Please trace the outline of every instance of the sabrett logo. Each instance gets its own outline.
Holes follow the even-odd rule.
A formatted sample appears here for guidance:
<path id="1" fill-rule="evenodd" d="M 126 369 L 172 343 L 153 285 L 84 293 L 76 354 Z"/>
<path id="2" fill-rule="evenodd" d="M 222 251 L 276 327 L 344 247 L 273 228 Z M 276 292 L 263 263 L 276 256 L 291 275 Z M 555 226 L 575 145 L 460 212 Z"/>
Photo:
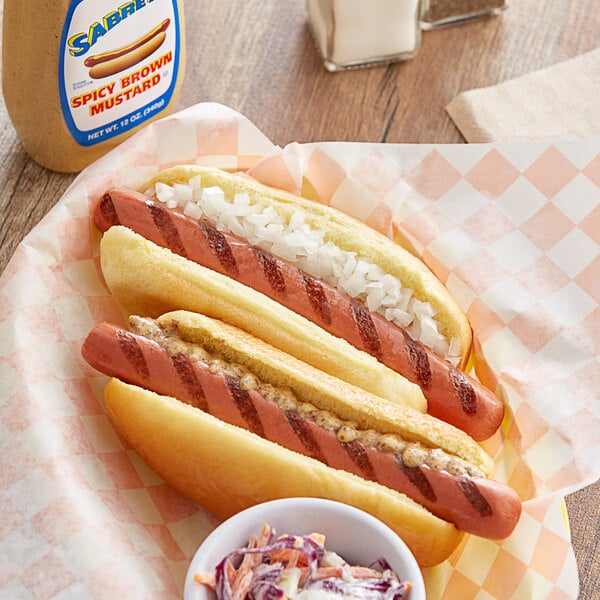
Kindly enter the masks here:
<path id="1" fill-rule="evenodd" d="M 86 32 L 81 32 L 69 37 L 67 42 L 69 47 L 69 53 L 73 56 L 81 56 L 87 53 L 102 36 L 122 22 L 127 18 L 154 1 L 155 0 L 132 0 L 125 3 L 102 17 L 101 22 L 97 21 L 91 24 Z"/>

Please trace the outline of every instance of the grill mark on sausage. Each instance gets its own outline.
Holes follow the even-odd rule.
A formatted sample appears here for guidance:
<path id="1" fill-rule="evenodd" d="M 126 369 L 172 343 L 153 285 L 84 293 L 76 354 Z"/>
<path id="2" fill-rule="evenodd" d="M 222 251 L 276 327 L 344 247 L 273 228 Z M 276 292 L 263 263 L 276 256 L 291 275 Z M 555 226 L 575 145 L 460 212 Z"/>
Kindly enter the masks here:
<path id="1" fill-rule="evenodd" d="M 237 276 L 239 272 L 238 266 L 232 250 L 224 234 L 207 222 L 200 222 L 199 224 L 211 250 L 218 259 L 223 268 L 232 275 Z"/>
<path id="2" fill-rule="evenodd" d="M 419 383 L 423 387 L 427 387 L 430 385 L 432 375 L 429 360 L 427 353 L 420 343 L 414 340 L 405 332 L 403 332 L 408 356 L 414 373 Z"/>
<path id="3" fill-rule="evenodd" d="M 458 476 L 456 479 L 459 487 L 466 498 L 476 512 L 483 516 L 491 516 L 493 512 L 492 508 L 483 495 L 474 481 L 464 476 Z"/>
<path id="4" fill-rule="evenodd" d="M 180 380 L 186 388 L 192 399 L 194 406 L 206 412 L 208 411 L 208 406 L 201 384 L 194 371 L 192 363 L 187 355 L 182 353 L 171 356 L 171 361 L 176 372 Z"/>
<path id="5" fill-rule="evenodd" d="M 117 330 L 116 337 L 120 348 L 127 361 L 132 365 L 136 372 L 146 379 L 149 377 L 149 372 L 148 365 L 145 359 L 142 351 L 134 335 L 127 331 L 121 330 Z"/>
<path id="6" fill-rule="evenodd" d="M 381 358 L 381 343 L 371 316 L 365 307 L 355 302 L 352 302 L 352 308 L 353 316 L 362 340 L 369 352 L 378 358 Z"/>
<path id="7" fill-rule="evenodd" d="M 264 427 L 257 410 L 247 390 L 242 389 L 239 379 L 228 374 L 224 374 L 224 380 L 227 388 L 236 406 L 242 417 L 249 427 L 252 432 L 262 437 L 265 437 Z"/>
<path id="8" fill-rule="evenodd" d="M 464 413 L 468 415 L 472 415 L 476 413 L 477 407 L 477 400 L 475 392 L 471 384 L 465 375 L 456 369 L 452 367 L 450 369 L 450 376 L 460 402 L 461 407 Z"/>
<path id="9" fill-rule="evenodd" d="M 331 324 L 331 314 L 330 305 L 323 286 L 316 278 L 302 271 L 302 282 L 306 293 L 312 308 L 321 318 L 324 323 Z"/>
<path id="10" fill-rule="evenodd" d="M 273 256 L 262 249 L 254 246 L 253 249 L 258 262 L 269 284 L 273 290 L 279 294 L 285 294 L 286 290 L 286 285 L 279 262 Z"/>
<path id="11" fill-rule="evenodd" d="M 108 224 L 107 228 L 111 226 L 118 225 L 120 224 L 120 221 L 110 194 L 111 193 L 107 192 L 101 198 L 99 206 L 100 212 L 103 218 Z"/>
<path id="12" fill-rule="evenodd" d="M 298 413 L 292 410 L 284 410 L 284 414 L 288 422 L 310 456 L 326 464 L 328 464 L 319 444 L 316 440 L 310 429 L 306 419 L 302 418 Z"/>
<path id="13" fill-rule="evenodd" d="M 422 469 L 419 467 L 409 467 L 404 464 L 401 455 L 395 455 L 396 462 L 400 469 L 405 473 L 409 480 L 428 501 L 433 502 L 437 502 L 437 497 L 431 485 Z"/>
<path id="14" fill-rule="evenodd" d="M 365 478 L 372 480 L 376 480 L 376 475 L 373 466 L 370 461 L 365 448 L 363 444 L 357 440 L 350 442 L 340 442 L 341 445 L 355 464 L 360 468 Z"/>
<path id="15" fill-rule="evenodd" d="M 178 231 L 169 213 L 165 208 L 150 200 L 144 200 L 146 204 L 155 224 L 162 235 L 169 249 L 178 254 L 187 258 L 187 251 L 183 244 Z"/>

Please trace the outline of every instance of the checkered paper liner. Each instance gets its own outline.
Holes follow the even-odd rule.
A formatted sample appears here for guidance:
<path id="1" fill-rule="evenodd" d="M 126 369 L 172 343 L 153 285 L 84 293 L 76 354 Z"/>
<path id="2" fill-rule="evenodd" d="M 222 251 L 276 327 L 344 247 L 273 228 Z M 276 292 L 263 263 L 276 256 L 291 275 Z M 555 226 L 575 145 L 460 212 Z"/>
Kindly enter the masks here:
<path id="1" fill-rule="evenodd" d="M 157 171 L 175 163 L 192 162 L 248 171 L 260 180 L 328 202 L 411 246 L 448 286 L 470 318 L 473 328 L 476 375 L 506 400 L 508 413 L 500 432 L 484 444 L 497 462 L 496 477 L 512 485 L 524 500 L 524 513 L 512 537 L 499 543 L 468 536 L 448 561 L 424 572 L 429 599 L 577 598 L 577 570 L 564 518 L 563 495 L 594 481 L 600 472 L 599 407 L 598 402 L 600 330 L 600 141 L 465 146 L 328 143 L 275 147 L 250 121 L 223 105 L 200 104 L 151 125 L 80 174 L 56 205 L 20 244 L 0 280 L 0 598 L 179 598 L 191 556 L 218 520 L 175 492 L 117 437 L 103 412 L 102 391 L 105 380 L 80 358 L 80 343 L 95 323 L 105 319 L 122 323 L 122 315 L 102 284 L 98 266 L 98 235 L 90 220 L 90 204 L 110 185 L 140 186 Z"/>

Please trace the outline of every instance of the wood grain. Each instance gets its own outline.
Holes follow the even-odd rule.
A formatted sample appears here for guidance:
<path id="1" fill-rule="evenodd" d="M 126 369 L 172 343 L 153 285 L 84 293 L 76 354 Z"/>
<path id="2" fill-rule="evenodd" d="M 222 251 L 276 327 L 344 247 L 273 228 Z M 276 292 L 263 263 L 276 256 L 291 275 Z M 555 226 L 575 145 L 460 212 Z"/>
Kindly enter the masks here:
<path id="1" fill-rule="evenodd" d="M 276 144 L 316 141 L 354 141 L 400 143 L 460 143 L 464 141 L 443 108 L 461 91 L 498 83 L 575 56 L 600 46 L 600 12 L 597 0 L 515 0 L 503 15 L 459 26 L 424 32 L 419 56 L 405 63 L 331 74 L 323 68 L 307 26 L 304 0 L 207 0 L 200 2 L 185 0 L 188 61 L 186 78 L 178 104 L 179 109 L 201 101 L 221 102 L 246 115 Z M 19 242 L 61 196 L 74 177 L 46 171 L 31 161 L 21 148 L 2 103 L 0 111 L 0 271 L 4 269 Z M 595 484 L 567 498 L 575 551 L 581 576 L 581 600 L 597 598 L 597 582 L 600 578 L 600 563 L 598 557 L 600 510 L 600 484 Z"/>

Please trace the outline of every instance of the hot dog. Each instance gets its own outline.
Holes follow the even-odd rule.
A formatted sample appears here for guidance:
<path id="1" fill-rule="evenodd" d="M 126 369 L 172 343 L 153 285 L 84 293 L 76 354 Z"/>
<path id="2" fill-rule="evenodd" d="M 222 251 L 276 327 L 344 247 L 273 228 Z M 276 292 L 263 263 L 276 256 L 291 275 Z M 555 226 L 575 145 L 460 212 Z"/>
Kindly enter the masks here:
<path id="1" fill-rule="evenodd" d="M 488 439 L 498 428 L 504 416 L 504 404 L 495 394 L 451 364 L 451 360 L 463 366 L 468 356 L 471 338 L 468 322 L 446 289 L 420 261 L 383 235 L 333 209 L 259 185 L 250 179 L 200 167 L 176 167 L 160 174 L 151 184 L 152 194 L 158 189 L 158 198 L 123 188 L 108 190 L 97 204 L 94 216 L 96 225 L 102 232 L 117 224 L 125 225 L 152 241 L 188 259 L 247 285 L 313 322 L 336 337 L 344 339 L 421 387 L 427 400 L 429 413 L 464 430 L 477 440 Z M 366 283 L 369 293 L 359 286 L 352 292 L 352 279 L 343 281 L 314 261 L 284 258 L 289 249 L 264 237 L 271 234 L 263 227 L 260 233 L 247 235 L 247 220 L 240 226 L 240 218 L 229 217 L 229 226 L 208 210 L 199 209 L 190 201 L 202 194 L 200 186 L 217 197 L 221 189 L 228 201 L 237 193 L 246 198 L 234 211 L 248 212 L 258 223 L 270 209 L 273 231 L 282 232 L 295 219 L 306 223 L 313 235 L 308 246 L 321 234 L 320 253 L 326 245 L 332 247 L 331 252 L 353 254 L 376 275 Z M 388 296 L 400 294 L 400 301 L 381 300 L 381 290 L 388 285 Z M 203 308 L 175 302 L 164 309 L 184 307 L 199 310 Z M 257 204 L 269 206 L 264 212 L 252 213 L 251 207 Z M 413 314 L 407 311 L 408 297 L 415 297 Z M 173 203 L 158 201 L 166 193 L 174 197 Z M 402 318 L 408 325 L 408 330 L 400 326 Z M 278 218 L 286 225 L 278 229 Z M 187 196 L 182 207 L 175 206 Z M 223 313 L 214 316 L 228 320 Z M 428 338 L 433 348 L 424 345 Z"/>
<path id="2" fill-rule="evenodd" d="M 89 74 L 91 78 L 96 79 L 113 75 L 130 67 L 145 59 L 161 46 L 166 37 L 166 31 L 170 23 L 170 19 L 165 19 L 162 23 L 147 33 L 128 45 L 117 48 L 104 53 L 94 55 L 87 58 L 84 63 L 87 67 L 90 67 Z"/>
<path id="3" fill-rule="evenodd" d="M 422 564 L 436 564 L 451 552 L 461 537 L 446 522 L 451 522 L 460 530 L 495 539 L 508 537 L 518 521 L 522 505 L 515 491 L 488 478 L 492 469 L 492 460 L 467 434 L 426 414 L 383 400 L 315 369 L 235 327 L 199 314 L 177 311 L 154 319 L 131 317 L 129 331 L 103 322 L 91 330 L 81 350 L 85 359 L 98 370 L 127 383 L 112 382 L 106 390 L 107 411 L 116 429 L 162 477 L 192 499 L 224 516 L 253 503 L 282 496 L 315 495 L 334 498 L 367 509 L 391 524 L 413 548 Z M 236 466 L 227 466 L 221 452 L 228 443 L 234 447 L 224 451 Z M 293 482 L 287 468 L 276 470 L 289 462 L 294 473 Z M 269 452 L 258 464 L 256 455 Z M 212 441 L 217 434 L 221 439 L 216 447 Z"/>

